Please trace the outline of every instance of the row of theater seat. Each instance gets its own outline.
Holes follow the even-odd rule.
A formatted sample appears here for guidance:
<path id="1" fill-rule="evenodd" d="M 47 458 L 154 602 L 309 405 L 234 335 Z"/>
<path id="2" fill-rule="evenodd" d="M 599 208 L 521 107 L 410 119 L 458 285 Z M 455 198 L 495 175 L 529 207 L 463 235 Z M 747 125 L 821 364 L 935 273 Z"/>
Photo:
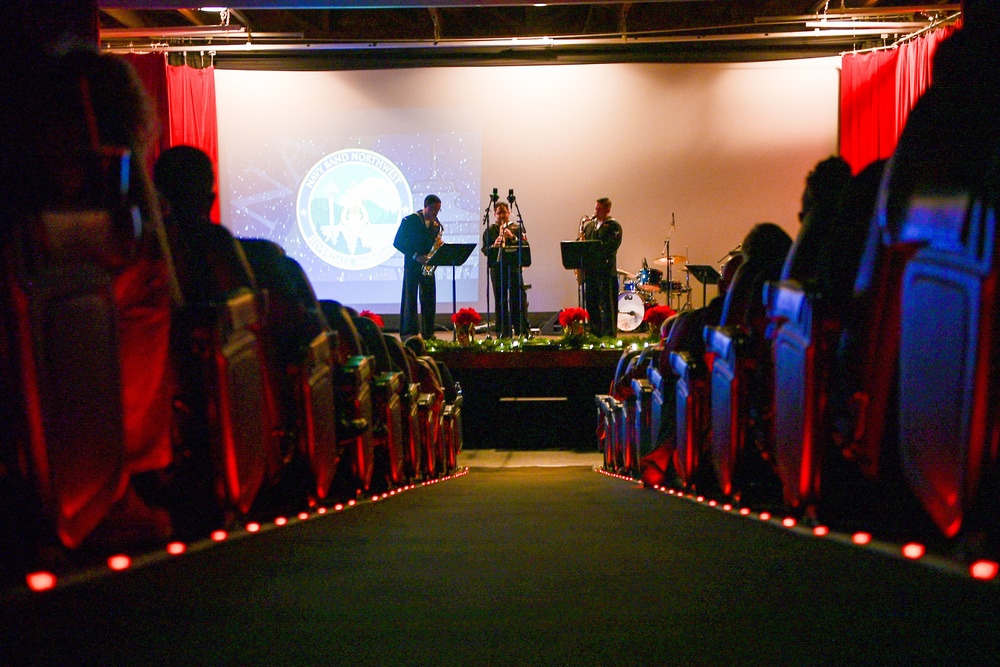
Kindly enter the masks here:
<path id="1" fill-rule="evenodd" d="M 967 556 L 1000 554 L 1000 264 L 996 227 L 1000 190 L 1000 131 L 986 120 L 1000 95 L 995 84 L 961 82 L 948 70 L 915 107 L 892 159 L 871 166 L 851 179 L 832 222 L 818 227 L 804 226 L 780 270 L 761 266 L 749 281 L 752 258 L 741 266 L 725 299 L 725 315 L 714 324 L 696 310 L 682 313 L 666 324 L 660 346 L 625 353 L 610 394 L 597 396 L 599 426 L 607 469 L 769 508 L 779 508 L 815 522 L 926 536 Z M 749 309 L 734 318 L 733 304 L 741 300 L 756 304 L 764 317 L 756 322 Z M 806 269 L 794 260 L 799 253 L 813 253 Z M 693 327 L 700 336 L 679 333 Z"/>
<path id="2" fill-rule="evenodd" d="M 345 498 L 451 472 L 462 445 L 460 388 L 421 346 L 419 339 L 407 345 L 336 301 L 318 301 L 301 267 L 270 240 L 241 241 L 256 278 L 256 289 L 238 287 L 216 302 L 150 306 L 137 320 L 166 318 L 170 338 L 168 354 L 158 355 L 151 336 L 144 351 L 141 333 L 128 347 L 122 341 L 123 319 L 137 313 L 123 313 L 105 253 L 115 223 L 103 210 L 76 210 L 22 221 L 3 245 L 0 320 L 3 401 L 0 440 L 0 535 L 4 574 L 21 573 L 43 557 L 60 558 L 98 538 L 117 545 L 129 539 L 196 538 L 235 521 Z M 131 405 L 156 403 L 156 393 L 171 393 L 173 410 L 147 411 L 145 429 L 157 441 L 170 442 L 167 454 L 152 463 L 134 464 L 128 438 Z M 137 377 L 163 379 L 152 384 L 132 381 Z"/>

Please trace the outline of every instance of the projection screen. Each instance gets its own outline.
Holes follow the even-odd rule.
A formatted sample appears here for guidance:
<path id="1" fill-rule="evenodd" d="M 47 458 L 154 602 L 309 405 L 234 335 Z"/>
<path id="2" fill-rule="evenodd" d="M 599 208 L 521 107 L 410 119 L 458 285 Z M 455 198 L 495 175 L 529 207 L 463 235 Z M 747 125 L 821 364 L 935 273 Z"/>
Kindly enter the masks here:
<path id="1" fill-rule="evenodd" d="M 447 242 L 480 242 L 490 193 L 496 187 L 504 200 L 514 190 L 514 218 L 521 217 L 531 246 L 532 264 L 525 272 L 530 311 L 554 311 L 577 304 L 577 281 L 560 263 L 560 241 L 575 239 L 581 217 L 592 214 L 595 198 L 609 197 L 625 235 L 617 260 L 624 274 L 634 273 L 664 255 L 680 256 L 688 263 L 718 265 L 755 222 L 774 221 L 794 236 L 804 177 L 818 161 L 836 152 L 839 85 L 839 58 L 747 64 L 609 64 L 318 72 L 216 71 L 222 222 L 240 237 L 271 237 L 303 265 L 319 296 L 381 313 L 398 313 L 403 258 L 390 245 L 401 217 L 420 208 L 424 195 L 435 192 L 443 201 L 441 216 Z M 455 274 L 458 306 L 487 306 L 484 257 L 479 248 Z M 672 281 L 686 287 L 693 306 L 701 305 L 703 289 L 678 263 L 670 267 Z M 437 269 L 439 312 L 451 311 L 452 269 Z"/>

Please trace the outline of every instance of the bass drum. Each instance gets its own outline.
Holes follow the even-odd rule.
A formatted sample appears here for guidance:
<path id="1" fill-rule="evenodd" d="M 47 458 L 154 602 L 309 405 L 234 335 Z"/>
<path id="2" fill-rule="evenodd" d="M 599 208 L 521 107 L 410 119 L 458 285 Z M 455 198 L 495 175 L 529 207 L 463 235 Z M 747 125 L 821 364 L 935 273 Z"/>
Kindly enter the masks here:
<path id="1" fill-rule="evenodd" d="M 646 307 L 643 301 L 643 296 L 639 293 L 626 291 L 619 294 L 617 298 L 617 325 L 619 330 L 627 332 L 633 331 L 639 328 L 643 321 Z"/>

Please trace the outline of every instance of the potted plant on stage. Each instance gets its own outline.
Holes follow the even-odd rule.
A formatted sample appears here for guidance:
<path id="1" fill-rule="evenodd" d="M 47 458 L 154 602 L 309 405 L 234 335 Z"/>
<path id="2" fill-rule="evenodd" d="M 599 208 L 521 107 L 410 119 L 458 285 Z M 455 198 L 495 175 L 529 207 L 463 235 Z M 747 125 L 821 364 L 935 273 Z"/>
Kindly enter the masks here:
<path id="1" fill-rule="evenodd" d="M 676 311 L 668 305 L 657 305 L 645 311 L 643 322 L 647 324 L 649 332 L 650 338 L 656 341 L 660 341 L 660 333 L 663 322 L 677 314 Z"/>
<path id="2" fill-rule="evenodd" d="M 367 309 L 363 310 L 359 313 L 359 316 L 368 318 L 374 322 L 380 329 L 384 329 L 384 322 L 381 316 Z"/>
<path id="3" fill-rule="evenodd" d="M 481 323 L 482 319 L 480 315 L 475 309 L 471 308 L 462 308 L 452 315 L 452 320 L 455 330 L 458 342 L 464 346 L 470 345 L 474 339 L 474 334 L 475 326 Z"/>
<path id="4" fill-rule="evenodd" d="M 577 307 L 563 309 L 559 315 L 558 322 L 563 327 L 564 335 L 567 339 L 582 339 L 585 334 L 585 325 L 589 320 L 589 314 L 585 309 Z"/>

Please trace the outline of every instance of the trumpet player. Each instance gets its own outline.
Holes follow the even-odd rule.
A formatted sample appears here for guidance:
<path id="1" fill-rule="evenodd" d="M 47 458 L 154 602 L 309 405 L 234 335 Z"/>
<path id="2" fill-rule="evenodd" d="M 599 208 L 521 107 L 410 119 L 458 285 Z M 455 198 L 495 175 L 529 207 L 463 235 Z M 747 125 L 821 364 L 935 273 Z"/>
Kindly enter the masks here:
<path id="1" fill-rule="evenodd" d="M 441 200 L 435 193 L 425 196 L 422 209 L 403 218 L 392 245 L 404 255 L 404 270 L 401 302 L 400 325 L 400 335 L 403 339 L 420 333 L 426 340 L 434 337 L 436 309 L 436 283 L 433 271 L 425 271 L 428 260 L 442 243 L 442 226 L 438 219 L 441 208 Z"/>
<path id="2" fill-rule="evenodd" d="M 517 249 L 519 245 L 525 249 L 528 245 L 526 235 L 518 223 L 510 220 L 510 208 L 506 202 L 498 202 L 494 208 L 495 222 L 489 225 L 483 235 L 482 252 L 487 255 L 490 276 L 497 310 L 496 330 L 497 336 L 510 336 L 512 331 L 517 336 L 530 334 L 530 327 L 527 316 L 528 306 Z"/>
<path id="3" fill-rule="evenodd" d="M 616 253 L 622 242 L 622 227 L 611 215 L 611 200 L 607 198 L 596 199 L 594 217 L 581 221 L 580 240 L 596 240 L 601 242 L 601 255 L 597 263 L 585 268 L 584 279 L 585 304 L 590 318 L 591 333 L 597 336 L 606 337 L 615 336 L 617 327 L 616 284 L 617 276 Z"/>

